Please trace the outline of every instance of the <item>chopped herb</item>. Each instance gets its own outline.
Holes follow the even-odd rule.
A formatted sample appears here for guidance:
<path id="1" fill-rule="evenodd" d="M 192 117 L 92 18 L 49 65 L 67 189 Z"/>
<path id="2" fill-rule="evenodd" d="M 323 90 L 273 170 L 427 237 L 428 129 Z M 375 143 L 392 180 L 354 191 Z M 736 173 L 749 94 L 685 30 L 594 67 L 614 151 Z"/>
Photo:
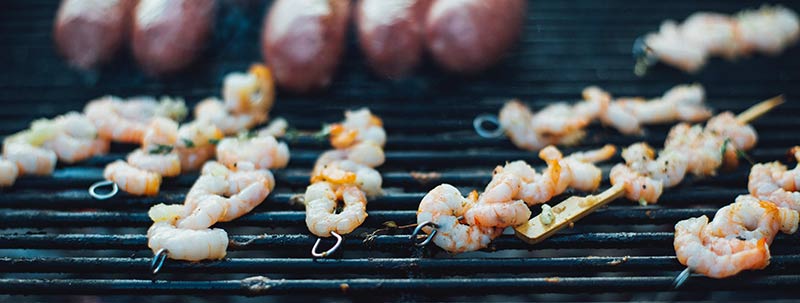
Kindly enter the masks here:
<path id="1" fill-rule="evenodd" d="M 181 137 L 182 142 L 186 145 L 187 148 L 191 148 L 195 147 L 195 145 L 193 141 L 188 139 L 182 138 Z"/>
<path id="2" fill-rule="evenodd" d="M 220 141 L 220 139 L 209 139 L 208 141 L 210 144 L 217 145 Z"/>
<path id="3" fill-rule="evenodd" d="M 293 141 L 300 137 L 300 131 L 294 128 L 290 128 L 288 129 L 287 129 L 283 137 L 287 140 L 289 141 Z"/>
<path id="4" fill-rule="evenodd" d="M 157 144 L 155 148 L 149 150 L 149 153 L 152 154 L 166 154 L 172 151 L 173 147 L 174 146 L 167 145 L 163 145 Z"/>
<path id="5" fill-rule="evenodd" d="M 325 137 L 329 135 L 331 130 L 331 125 L 329 124 L 324 124 L 319 132 L 313 134 L 312 136 L 315 140 L 319 140 L 321 141 L 325 139 Z"/>
<path id="6" fill-rule="evenodd" d="M 726 138 L 723 143 L 722 145 L 721 152 L 722 157 L 724 158 L 724 156 L 727 151 L 727 147 L 731 140 L 729 139 L 731 138 Z"/>
<path id="7" fill-rule="evenodd" d="M 736 153 L 739 158 L 742 158 L 749 162 L 752 165 L 754 165 L 754 162 L 744 151 L 738 150 L 737 149 Z"/>
<path id="8" fill-rule="evenodd" d="M 248 131 L 243 131 L 238 134 L 237 136 L 239 140 L 246 140 L 254 138 L 258 136 L 258 133 L 254 131 L 246 130 Z"/>

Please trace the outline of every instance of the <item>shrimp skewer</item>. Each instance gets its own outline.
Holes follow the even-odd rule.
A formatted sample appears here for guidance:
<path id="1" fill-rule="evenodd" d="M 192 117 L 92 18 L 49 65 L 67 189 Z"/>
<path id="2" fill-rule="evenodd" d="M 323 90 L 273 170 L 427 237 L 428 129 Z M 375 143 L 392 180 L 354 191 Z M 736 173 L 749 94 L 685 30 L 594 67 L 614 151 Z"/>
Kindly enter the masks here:
<path id="1" fill-rule="evenodd" d="M 47 141 L 58 135 L 58 130 L 53 124 L 46 121 L 40 123 L 37 121 L 32 124 L 30 129 L 18 133 L 5 138 L 3 142 L 3 155 L 6 160 L 15 163 L 18 168 L 18 175 L 37 175 L 42 176 L 51 175 L 57 162 L 57 157 L 56 153 L 48 149 L 43 148 L 42 145 Z"/>
<path id="2" fill-rule="evenodd" d="M 703 67 L 708 57 L 718 55 L 730 59 L 749 55 L 756 51 L 775 56 L 797 41 L 800 36 L 800 21 L 794 10 L 781 6 L 763 6 L 756 10 L 744 10 L 731 17 L 717 13 L 701 12 L 695 13 L 688 17 L 682 25 L 670 19 L 662 23 L 658 32 L 648 34 L 637 40 L 634 46 L 634 53 L 639 59 L 635 70 L 638 75 L 643 75 L 648 67 L 660 61 L 690 73 L 694 73 Z"/>
<path id="3" fill-rule="evenodd" d="M 383 149 L 386 139 L 386 134 L 380 118 L 374 115 L 366 107 L 355 111 L 345 111 L 345 121 L 331 125 L 327 128 L 330 142 L 336 149 L 324 152 L 317 160 L 311 175 L 311 183 L 305 191 L 306 217 L 306 224 L 310 232 L 320 237 L 312 249 L 312 255 L 316 257 L 325 257 L 338 249 L 342 240 L 341 234 L 348 234 L 361 225 L 367 216 L 366 207 L 368 197 L 374 197 L 382 194 L 382 178 L 379 172 L 373 168 L 382 164 L 385 159 Z M 323 253 L 316 252 L 322 237 L 337 237 L 337 244 Z M 344 205 L 340 213 L 334 213 L 340 200 Z"/>
<path id="4" fill-rule="evenodd" d="M 235 219 L 249 212 L 264 201 L 275 186 L 274 178 L 270 171 L 263 169 L 258 169 L 250 162 L 238 162 L 232 170 L 214 161 L 205 164 L 201 175 L 189 191 L 186 198 L 183 218 L 177 224 L 178 228 L 201 229 L 209 227 L 217 222 L 227 222 Z"/>
<path id="5" fill-rule="evenodd" d="M 164 96 L 160 101 L 147 97 L 130 98 L 126 101 L 114 96 L 105 96 L 89 102 L 84 109 L 86 116 L 94 123 L 101 138 L 117 142 L 132 143 L 141 143 L 151 121 L 156 117 L 163 117 L 178 121 L 185 117 L 187 111 L 183 99 L 171 99 Z"/>
<path id="6" fill-rule="evenodd" d="M 476 194 L 472 194 L 466 198 L 454 187 L 448 184 L 441 184 L 426 194 L 420 203 L 417 213 L 417 222 L 418 226 L 433 224 L 435 228 L 435 235 L 432 227 L 423 227 L 422 230 L 429 235 L 437 246 L 451 253 L 458 253 L 477 250 L 487 247 L 490 242 L 502 233 L 502 228 L 484 227 L 473 224 L 464 224 L 458 219 L 469 209 L 475 205 Z"/>
<path id="7" fill-rule="evenodd" d="M 633 144 L 622 153 L 626 163 L 616 165 L 612 170 L 610 176 L 612 185 L 623 184 L 628 199 L 638 201 L 642 204 L 656 203 L 664 188 L 673 187 L 682 181 L 687 171 L 699 176 L 714 176 L 719 167 L 735 167 L 738 163 L 739 152 L 754 148 L 757 138 L 756 131 L 747 123 L 783 102 L 782 95 L 758 104 L 738 117 L 729 112 L 725 112 L 712 117 L 704 128 L 683 123 L 673 127 L 666 140 L 664 150 L 655 159 L 655 151 L 646 144 L 642 143 Z M 765 190 L 773 193 L 775 188 L 769 186 L 769 179 L 758 177 L 762 182 L 751 186 L 751 192 L 763 184 L 768 187 L 759 190 L 762 194 Z M 761 167 L 756 167 L 759 172 Z"/>
<path id="8" fill-rule="evenodd" d="M 674 246 L 678 260 L 692 271 L 714 278 L 723 278 L 735 275 L 743 270 L 764 269 L 769 263 L 770 255 L 769 246 L 778 232 L 793 233 L 797 230 L 799 217 L 797 211 L 779 208 L 769 202 L 759 200 L 752 196 L 739 196 L 733 204 L 724 207 L 717 211 L 713 221 L 709 222 L 706 216 L 684 220 L 676 223 Z"/>
<path id="9" fill-rule="evenodd" d="M 162 181 L 162 176 L 177 176 L 181 170 L 179 156 L 174 148 L 178 135 L 178 126 L 176 122 L 164 117 L 155 117 L 150 123 L 142 136 L 142 147 L 129 154 L 127 158 L 127 162 L 117 161 L 107 165 L 104 174 L 105 179 L 112 182 L 116 186 L 129 194 L 153 196 L 157 195 Z M 111 196 L 99 195 L 93 190 L 102 183 L 98 182 L 90 188 L 90 194 L 94 197 L 100 199 L 106 199 Z"/>
<path id="10" fill-rule="evenodd" d="M 225 257 L 228 243 L 228 237 L 226 232 L 221 229 L 181 229 L 176 227 L 176 223 L 180 216 L 182 209 L 182 205 L 168 205 L 160 204 L 152 207 L 148 213 L 154 223 L 147 231 L 148 245 L 156 255 L 161 249 L 168 251 L 168 257 L 176 260 L 197 261 L 212 259 L 221 259 Z"/>
<path id="11" fill-rule="evenodd" d="M 495 168 L 492 180 L 478 198 L 476 203 L 465 212 L 464 219 L 467 224 L 488 227 L 496 227 L 501 228 L 523 224 L 530 218 L 531 213 L 528 206 L 547 202 L 554 196 L 562 193 L 569 187 L 584 191 L 593 191 L 597 189 L 602 178 L 602 171 L 593 164 L 611 158 L 616 152 L 616 148 L 612 145 L 607 145 L 600 149 L 583 152 L 578 152 L 564 157 L 558 149 L 552 146 L 545 147 L 540 153 L 540 157 L 548 163 L 548 168 L 541 174 L 537 174 L 535 170 L 523 161 L 515 161 Z"/>
<path id="12" fill-rule="evenodd" d="M 595 86 L 585 88 L 582 94 L 584 100 L 571 105 L 564 103 L 551 104 L 535 114 L 525 105 L 516 100 L 508 101 L 499 112 L 497 123 L 517 147 L 530 150 L 540 150 L 549 145 L 573 145 L 585 136 L 585 127 L 595 120 L 599 120 L 625 134 L 643 134 L 642 125 L 677 121 L 700 122 L 712 116 L 710 110 L 703 104 L 705 93 L 701 85 L 679 85 L 664 93 L 662 97 L 647 101 L 641 98 L 621 98 L 612 100 L 610 94 Z M 479 134 L 488 132 L 481 128 L 480 123 L 475 123 Z"/>

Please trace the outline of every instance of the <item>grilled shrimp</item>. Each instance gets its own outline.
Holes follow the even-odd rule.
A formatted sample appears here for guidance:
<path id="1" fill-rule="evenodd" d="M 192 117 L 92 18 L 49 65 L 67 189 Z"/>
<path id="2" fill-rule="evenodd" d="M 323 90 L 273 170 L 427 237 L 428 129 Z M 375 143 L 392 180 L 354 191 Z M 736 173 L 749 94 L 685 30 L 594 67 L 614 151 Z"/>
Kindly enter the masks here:
<path id="1" fill-rule="evenodd" d="M 206 121 L 212 124 L 221 130 L 226 135 L 233 135 L 246 130 L 262 122 L 266 121 L 267 117 L 267 113 L 263 112 L 255 112 L 239 114 L 234 114 L 227 111 L 223 102 L 215 98 L 211 97 L 204 100 L 197 104 L 194 112 L 196 120 Z"/>
<path id="2" fill-rule="evenodd" d="M 529 108 L 517 100 L 512 100 L 504 104 L 498 115 L 499 124 L 505 131 L 510 140 L 518 147 L 532 151 L 539 150 L 548 145 L 558 143 L 554 138 L 546 137 L 534 131 L 531 123 L 533 119 L 533 114 Z"/>
<path id="3" fill-rule="evenodd" d="M 386 133 L 382 126 L 383 124 L 381 119 L 373 114 L 366 107 L 358 110 L 345 112 L 345 120 L 340 123 L 332 124 L 329 129 L 330 135 L 330 141 L 331 145 L 338 149 L 342 149 L 347 148 L 358 143 L 370 141 L 379 146 L 383 147 L 386 141 Z"/>
<path id="4" fill-rule="evenodd" d="M 162 117 L 155 117 L 150 122 L 146 130 L 141 143 L 144 150 L 149 152 L 160 149 L 164 146 L 169 147 L 175 146 L 178 139 L 178 125 L 175 121 Z"/>
<path id="5" fill-rule="evenodd" d="M 693 73 L 700 69 L 706 62 L 708 54 L 703 48 L 693 44 L 687 45 L 683 35 L 679 24 L 672 20 L 667 20 L 661 24 L 658 32 L 647 34 L 644 39 L 647 49 L 651 52 L 653 56 L 664 62 L 687 72 Z"/>
<path id="6" fill-rule="evenodd" d="M 441 248 L 452 253 L 458 253 L 478 250 L 487 247 L 491 241 L 502 233 L 502 228 L 485 227 L 477 225 L 469 225 L 461 223 L 458 217 L 464 215 L 466 211 L 475 205 L 476 195 L 472 195 L 468 198 L 463 197 L 456 188 L 448 184 L 443 184 L 436 187 L 425 195 L 420 203 L 417 213 L 417 223 L 421 224 L 429 221 L 435 224 L 437 232 L 432 241 Z M 430 227 L 426 227 L 422 230 L 429 234 L 433 231 Z"/>
<path id="7" fill-rule="evenodd" d="M 738 121 L 733 113 L 729 112 L 723 112 L 711 118 L 708 122 L 705 128 L 708 131 L 731 141 L 737 150 L 747 151 L 753 148 L 757 142 L 757 136 L 756 132 L 752 126 L 748 124 L 744 124 Z"/>
<path id="8" fill-rule="evenodd" d="M 527 205 L 521 200 L 514 198 L 519 196 L 519 192 L 521 188 L 521 179 L 512 172 L 504 172 L 503 167 L 499 166 L 495 169 L 493 179 L 487 186 L 483 193 L 479 197 L 478 201 L 464 213 L 464 219 L 467 224 L 488 227 L 498 227 L 502 228 L 510 226 L 515 226 L 524 223 L 530 218 L 531 212 Z"/>
<path id="9" fill-rule="evenodd" d="M 286 133 L 288 126 L 288 122 L 284 119 L 279 117 L 271 120 L 269 124 L 263 128 L 257 131 L 257 136 L 261 137 L 266 136 L 271 136 L 277 138 L 283 137 Z"/>
<path id="10" fill-rule="evenodd" d="M 138 168 L 121 160 L 116 161 L 107 165 L 104 171 L 104 178 L 117 184 L 119 188 L 128 193 L 135 195 L 141 195 L 154 196 L 158 194 L 159 189 L 162 179 L 160 174 Z"/>
<path id="11" fill-rule="evenodd" d="M 382 148 L 372 142 L 364 142 L 353 145 L 351 148 L 330 150 L 325 152 L 319 156 L 316 166 L 333 162 L 339 160 L 348 160 L 371 167 L 376 167 L 382 165 L 385 160 L 385 155 Z"/>
<path id="12" fill-rule="evenodd" d="M 17 164 L 19 175 L 37 175 L 44 176 L 51 175 L 54 171 L 57 160 L 56 154 L 52 151 L 23 142 L 4 142 L 3 151 L 3 155 L 6 160 Z"/>
<path id="13" fill-rule="evenodd" d="M 712 112 L 702 104 L 705 94 L 702 86 L 695 84 L 693 85 L 678 85 L 668 91 L 660 98 L 645 100 L 641 98 L 619 98 L 610 103 L 607 110 L 601 114 L 601 119 L 605 124 L 613 126 L 623 134 L 638 134 L 642 133 L 641 125 L 677 121 L 698 122 L 709 118 Z"/>
<path id="14" fill-rule="evenodd" d="M 747 52 L 754 50 L 760 51 L 770 55 L 776 55 L 783 51 L 783 49 L 797 41 L 800 30 L 800 25 L 798 22 L 798 17 L 794 11 L 779 5 L 773 6 L 764 5 L 757 10 L 746 10 L 736 15 L 736 20 L 738 23 L 738 37 L 743 45 L 743 49 Z"/>
<path id="15" fill-rule="evenodd" d="M 330 237 L 332 231 L 341 234 L 346 234 L 351 232 L 356 228 L 361 225 L 367 216 L 366 208 L 367 200 L 365 194 L 358 187 L 350 185 L 340 186 L 336 186 L 328 182 L 317 182 L 310 185 L 305 192 L 306 218 L 306 223 L 309 230 L 314 234 L 320 237 Z M 336 208 L 339 200 L 343 201 L 344 205 L 340 213 L 335 213 Z"/>
<path id="16" fill-rule="evenodd" d="M 142 97 L 130 98 L 126 101 L 114 96 L 105 96 L 89 102 L 84 109 L 86 116 L 94 123 L 100 137 L 114 141 L 129 143 L 141 143 L 150 122 L 155 116 L 164 117 L 175 120 L 181 120 L 186 114 L 186 108 L 183 100 L 164 97 L 158 102 L 152 98 Z"/>
<path id="17" fill-rule="evenodd" d="M 678 152 L 672 151 L 664 151 L 655 159 L 655 151 L 647 143 L 635 143 L 622 151 L 622 156 L 628 166 L 634 171 L 642 175 L 644 175 L 663 183 L 664 187 L 672 187 L 680 183 L 684 178 L 688 165 L 686 157 Z"/>
<path id="18" fill-rule="evenodd" d="M 738 13 L 733 17 L 715 13 L 701 12 L 693 14 L 682 24 L 678 24 L 674 21 L 668 20 L 662 23 L 659 32 L 649 34 L 645 36 L 644 41 L 649 56 L 688 72 L 694 72 L 700 69 L 705 63 L 709 55 L 719 55 L 731 59 L 758 51 L 775 56 L 788 46 L 796 42 L 800 33 L 800 23 L 794 11 L 781 6 L 769 6 L 765 5 L 757 10 L 745 10 Z"/>
<path id="19" fill-rule="evenodd" d="M 221 259 L 225 257 L 228 243 L 228 237 L 226 232 L 221 229 L 204 229 L 200 230 L 186 229 L 180 229 L 176 228 L 175 223 L 180 217 L 180 213 L 182 210 L 182 205 L 168 205 L 161 204 L 151 207 L 149 214 L 154 223 L 149 229 L 147 234 L 148 240 L 148 245 L 155 254 L 162 249 L 167 249 L 169 258 L 178 260 L 195 261 Z"/>
<path id="20" fill-rule="evenodd" d="M 319 158 L 311 175 L 311 183 L 320 182 L 324 181 L 338 186 L 347 185 L 352 185 L 356 186 L 366 193 L 367 196 L 372 197 L 378 196 L 382 194 L 382 178 L 379 172 L 371 167 L 348 160 L 340 160 L 325 162 L 328 159 Z"/>
<path id="21" fill-rule="evenodd" d="M 194 171 L 199 170 L 206 161 L 214 156 L 216 148 L 215 146 L 223 137 L 222 132 L 215 126 L 208 121 L 197 120 L 181 125 L 178 130 L 178 139 L 175 149 L 179 157 L 182 171 Z"/>
<path id="22" fill-rule="evenodd" d="M 769 201 L 780 207 L 800 211 L 800 192 L 797 191 L 800 185 L 800 167 L 789 170 L 782 164 L 777 161 L 763 164 L 757 164 L 752 167 L 749 176 L 748 187 L 750 194 L 760 199 Z"/>
<path id="23" fill-rule="evenodd" d="M 719 55 L 731 59 L 736 57 L 742 46 L 736 39 L 738 32 L 737 25 L 732 18 L 724 14 L 705 12 L 698 12 L 689 16 L 684 22 L 681 27 L 681 35 L 692 45 L 696 45 L 701 49 L 712 55 Z"/>
<path id="24" fill-rule="evenodd" d="M 149 172 L 153 172 L 165 177 L 171 177 L 178 176 L 181 172 L 181 162 L 178 153 L 174 150 L 167 153 L 146 152 L 141 149 L 136 149 L 127 156 L 127 163 L 135 167 Z"/>
<path id="25" fill-rule="evenodd" d="M 264 201 L 274 187 L 275 183 L 273 175 L 268 170 L 255 168 L 254 164 L 247 162 L 239 162 L 230 169 L 221 164 L 211 161 L 204 165 L 200 176 L 188 193 L 185 201 L 183 218 L 177 224 L 178 228 L 205 229 L 218 222 L 225 222 L 233 220 L 249 212 Z"/>
<path id="26" fill-rule="evenodd" d="M 704 216 L 680 221 L 675 226 L 675 233 L 674 246 L 679 262 L 689 267 L 693 271 L 714 278 L 723 278 L 735 275 L 743 270 L 764 269 L 769 263 L 770 255 L 766 238 L 741 240 L 735 237 L 719 237 L 711 235 L 708 226 L 708 218 Z"/>
<path id="27" fill-rule="evenodd" d="M 771 244 L 778 231 L 791 234 L 797 231 L 799 218 L 797 211 L 786 208 L 780 208 L 769 202 L 761 200 L 749 195 L 741 195 L 736 198 L 735 203 L 726 206 L 718 210 L 712 221 L 706 227 L 711 235 L 717 237 L 735 237 L 746 240 L 753 239 L 766 239 L 766 244 Z"/>
<path id="28" fill-rule="evenodd" d="M 13 186 L 14 183 L 19 173 L 19 169 L 15 163 L 0 157 L 0 188 Z"/>
<path id="29" fill-rule="evenodd" d="M 84 160 L 93 156 L 107 153 L 109 146 L 108 140 L 97 137 L 97 130 L 92 122 L 85 116 L 76 112 L 70 112 L 66 114 L 59 116 L 52 120 L 40 120 L 33 123 L 51 123 L 56 130 L 56 135 L 42 143 L 42 147 L 51 150 L 56 153 L 59 160 L 68 163 L 72 163 Z"/>
<path id="30" fill-rule="evenodd" d="M 640 173 L 632 169 L 624 164 L 620 163 L 612 167 L 609 176 L 611 185 L 623 184 L 626 198 L 630 200 L 651 203 L 656 203 L 658 199 L 663 192 L 663 183 Z"/>
<path id="31" fill-rule="evenodd" d="M 248 73 L 240 73 L 236 72 L 226 75 L 223 86 L 223 96 L 225 104 L 225 108 L 231 113 L 238 114 L 251 114 L 256 113 L 266 114 L 271 108 L 273 104 L 275 95 L 274 81 L 271 72 L 266 66 L 259 64 L 255 64 L 250 67 Z"/>
<path id="32" fill-rule="evenodd" d="M 228 166 L 234 165 L 237 162 L 243 161 L 255 164 L 256 168 L 268 169 L 273 168 L 283 168 L 288 164 L 290 156 L 288 146 L 283 142 L 279 142 L 271 136 L 249 138 L 245 137 L 235 138 L 226 138 L 221 140 L 216 148 L 217 160 L 221 163 Z"/>

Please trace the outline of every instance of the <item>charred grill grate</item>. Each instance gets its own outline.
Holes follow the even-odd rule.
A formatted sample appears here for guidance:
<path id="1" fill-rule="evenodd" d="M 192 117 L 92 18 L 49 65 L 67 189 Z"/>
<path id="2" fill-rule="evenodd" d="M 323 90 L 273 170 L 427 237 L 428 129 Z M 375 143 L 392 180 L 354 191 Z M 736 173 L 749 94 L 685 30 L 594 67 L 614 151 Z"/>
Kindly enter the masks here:
<path id="1" fill-rule="evenodd" d="M 697 9 L 731 13 L 761 3 L 720 1 L 697 3 L 693 1 L 646 2 L 580 0 L 531 2 L 521 45 L 496 68 L 468 79 L 443 75 L 427 64 L 411 79 L 384 82 L 370 75 L 352 41 L 332 89 L 317 96 L 279 96 L 273 115 L 286 117 L 292 126 L 302 130 L 318 130 L 322 123 L 340 120 L 342 109 L 367 105 L 384 119 L 388 134 L 387 163 L 380 168 L 388 195 L 370 202 L 367 222 L 345 240 L 343 252 L 331 259 L 313 260 L 307 254 L 316 239 L 305 230 L 303 209 L 292 203 L 292 195 L 304 192 L 310 167 L 327 144 L 305 136 L 289 141 L 293 157 L 288 169 L 275 172 L 278 188 L 254 213 L 222 226 L 233 236 L 228 258 L 219 262 L 167 262 L 155 283 L 147 273 L 152 253 L 146 248 L 147 208 L 157 203 L 180 203 L 196 175 L 167 179 L 158 198 L 136 198 L 123 195 L 106 201 L 91 200 L 85 189 L 100 178 L 103 165 L 126 154 L 130 146 L 112 146 L 112 153 L 74 166 L 60 166 L 52 178 L 22 178 L 14 188 L 0 192 L 0 294 L 64 294 L 319 295 L 362 294 L 377 296 L 404 294 L 403 298 L 423 300 L 475 294 L 527 295 L 523 299 L 606 300 L 639 299 L 735 299 L 797 298 L 793 291 L 799 286 L 800 242 L 796 236 L 779 236 L 772 246 L 773 258 L 768 269 L 725 280 L 692 278 L 681 292 L 669 291 L 672 279 L 681 269 L 672 250 L 672 224 L 683 218 L 711 214 L 746 190 L 748 165 L 714 178 L 686 180 L 683 185 L 665 194 L 659 205 L 644 207 L 618 200 L 543 243 L 531 247 L 510 235 L 500 236 L 487 251 L 451 256 L 432 248 L 415 249 L 408 240 L 410 229 L 393 229 L 367 236 L 390 221 L 399 226 L 415 222 L 415 208 L 425 192 L 443 181 L 463 189 L 481 188 L 489 181 L 492 167 L 509 160 L 524 159 L 542 167 L 535 154 L 519 150 L 504 139 L 483 139 L 471 132 L 472 118 L 481 113 L 496 113 L 507 97 L 519 97 L 538 108 L 549 102 L 576 99 L 585 85 L 600 85 L 616 95 L 658 95 L 676 83 L 702 82 L 715 109 L 739 111 L 762 99 L 784 92 L 789 102 L 755 123 L 761 139 L 752 156 L 755 161 L 783 159 L 787 148 L 800 142 L 798 104 L 791 101 L 800 95 L 800 54 L 795 46 L 776 58 L 757 56 L 731 64 L 715 58 L 702 73 L 691 77 L 660 65 L 642 79 L 634 78 L 630 48 L 635 36 L 654 29 L 666 18 L 683 18 Z M 215 37 L 208 51 L 208 60 L 182 76 L 159 82 L 143 77 L 125 54 L 103 72 L 87 76 L 67 69 L 52 51 L 50 33 L 57 0 L 20 0 L 0 3 L 0 101 L 0 135 L 18 131 L 35 118 L 81 109 L 85 101 L 100 95 L 168 94 L 182 96 L 192 105 L 207 95 L 217 95 L 223 74 L 260 59 L 257 40 L 264 3 L 248 8 L 237 6 L 238 1 L 223 1 Z M 642 139 L 658 147 L 670 126 L 651 126 L 645 138 L 626 137 L 593 124 L 581 149 L 612 143 L 622 147 Z M 425 179 L 412 172 L 436 172 Z M 612 164 L 603 164 L 606 174 Z"/>

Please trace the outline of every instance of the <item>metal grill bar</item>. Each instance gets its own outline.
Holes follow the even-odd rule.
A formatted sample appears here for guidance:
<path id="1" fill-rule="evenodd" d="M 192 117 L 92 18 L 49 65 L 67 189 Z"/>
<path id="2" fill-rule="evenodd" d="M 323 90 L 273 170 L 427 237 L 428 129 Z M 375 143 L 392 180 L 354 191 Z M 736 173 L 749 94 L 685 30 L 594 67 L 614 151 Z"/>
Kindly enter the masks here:
<path id="1" fill-rule="evenodd" d="M 0 213 L 0 228 L 18 228 L 27 227 L 31 228 L 54 227 L 86 227 L 90 226 L 107 227 L 148 227 L 153 223 L 145 212 L 67 212 L 28 210 L 9 210 Z M 713 216 L 717 209 L 712 208 L 694 209 L 635 208 L 629 207 L 610 207 L 605 209 L 601 209 L 581 220 L 580 224 L 606 224 L 619 225 L 642 224 L 672 224 L 677 221 L 690 217 L 707 216 Z M 305 211 L 269 211 L 267 212 L 252 212 L 234 221 L 220 224 L 221 228 L 237 226 L 285 227 L 305 227 Z M 381 226 L 384 222 L 393 221 L 399 224 L 416 223 L 416 211 L 370 211 L 367 219 L 362 226 L 368 227 Z"/>
<path id="2" fill-rule="evenodd" d="M 398 258 L 343 259 L 277 258 L 229 258 L 224 261 L 190 262 L 166 262 L 161 271 L 165 273 L 246 273 L 255 274 L 264 273 L 285 274 L 314 272 L 320 274 L 393 274 L 424 273 L 428 275 L 448 275 L 482 273 L 514 273 L 565 272 L 619 272 L 656 271 L 676 271 L 684 269 L 674 256 L 651 256 L 593 257 L 534 258 L 474 258 L 462 259 Z M 19 273 L 146 273 L 152 259 L 148 258 L 0 258 L 0 272 Z M 770 266 L 762 273 L 774 274 L 792 270 L 800 264 L 800 255 L 779 255 L 771 257 Z"/>
<path id="3" fill-rule="evenodd" d="M 186 191 L 164 190 L 157 198 L 147 197 L 133 197 L 122 194 L 118 197 L 102 201 L 92 199 L 85 190 L 64 190 L 53 193 L 43 194 L 39 192 L 31 192 L 11 193 L 0 195 L 0 207 L 11 208 L 71 209 L 91 208 L 108 209 L 146 209 L 158 203 L 176 204 L 184 201 Z M 730 203 L 735 196 L 746 193 L 743 183 L 741 188 L 723 188 L 704 186 L 692 186 L 685 184 L 688 188 L 664 193 L 660 200 L 658 205 L 675 206 L 695 206 L 699 204 L 719 204 Z M 390 193 L 386 195 L 369 201 L 370 213 L 375 210 L 416 209 L 425 193 L 419 192 L 415 193 Z M 294 205 L 292 198 L 297 195 L 293 193 L 276 193 L 271 195 L 256 209 L 288 208 L 286 207 L 302 208 L 302 205 Z M 635 207 L 633 202 L 625 201 L 617 201 L 619 205 Z M 556 197 L 552 201 L 562 201 L 561 197 Z M 742 183 L 742 179 L 737 181 Z"/>
<path id="4" fill-rule="evenodd" d="M 673 233 L 669 232 L 623 232 L 619 233 L 598 233 L 558 234 L 534 246 L 525 243 L 511 235 L 504 235 L 494 240 L 487 251 L 507 249 L 573 249 L 598 248 L 617 249 L 639 247 L 644 247 L 672 249 Z M 81 234 L 42 235 L 30 234 L 19 235 L 11 234 L 0 235 L 0 248 L 49 249 L 146 249 L 147 236 L 140 234 L 121 235 Z M 311 247 L 318 237 L 305 234 L 265 234 L 263 235 L 245 235 L 231 236 L 230 250 L 251 250 L 300 249 Z M 367 238 L 351 234 L 344 240 L 343 247 L 353 249 L 370 249 L 384 251 L 395 251 L 413 248 L 408 235 L 383 235 Z M 778 235 L 775 240 L 783 246 L 800 246 L 800 238 L 783 235 Z M 248 243 L 242 245 L 236 243 Z"/>
<path id="5" fill-rule="evenodd" d="M 515 294 L 530 293 L 533 288 L 538 292 L 573 293 L 577 290 L 588 293 L 618 291 L 630 292 L 641 291 L 671 291 L 672 277 L 646 277 L 621 277 L 617 278 L 599 277 L 506 278 L 481 278 L 477 279 L 461 278 L 437 279 L 390 279 L 274 280 L 258 277 L 241 280 L 201 281 L 100 280 L 92 279 L 0 279 L 0 292 L 12 294 L 79 294 L 83 293 L 106 294 L 176 294 L 199 295 L 211 294 L 240 295 L 318 294 L 335 295 L 371 295 L 404 292 L 420 294 L 439 294 L 443 292 L 465 294 Z M 692 277 L 692 283 L 687 283 L 685 290 L 705 290 L 709 289 L 730 290 L 762 290 L 767 289 L 771 291 L 790 290 L 797 287 L 800 282 L 800 276 L 787 275 L 763 277 L 755 280 L 740 277 L 722 280 L 717 280 L 700 277 Z"/>

